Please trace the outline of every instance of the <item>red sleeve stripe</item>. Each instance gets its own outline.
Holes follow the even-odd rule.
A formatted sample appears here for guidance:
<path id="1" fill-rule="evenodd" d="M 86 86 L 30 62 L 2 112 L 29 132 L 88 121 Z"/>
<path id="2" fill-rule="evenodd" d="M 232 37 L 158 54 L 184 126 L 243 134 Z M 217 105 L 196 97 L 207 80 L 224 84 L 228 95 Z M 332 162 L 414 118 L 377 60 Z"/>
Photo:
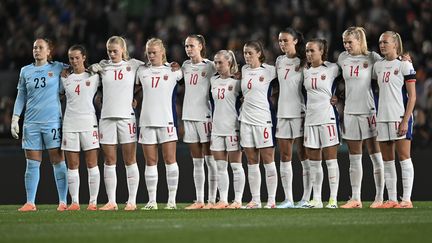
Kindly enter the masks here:
<path id="1" fill-rule="evenodd" d="M 416 82 L 416 79 L 408 79 L 410 80 L 405 80 L 405 82 Z"/>

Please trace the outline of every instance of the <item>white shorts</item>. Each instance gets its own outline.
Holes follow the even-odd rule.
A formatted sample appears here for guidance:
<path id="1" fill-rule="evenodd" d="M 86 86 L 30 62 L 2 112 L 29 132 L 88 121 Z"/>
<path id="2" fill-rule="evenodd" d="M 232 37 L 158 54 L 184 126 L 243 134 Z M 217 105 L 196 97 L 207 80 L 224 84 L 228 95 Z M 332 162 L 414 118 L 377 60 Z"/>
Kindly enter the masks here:
<path id="1" fill-rule="evenodd" d="M 303 137 L 304 133 L 304 118 L 278 118 L 277 126 L 276 131 L 276 138 L 289 139 L 294 139 L 299 137 Z"/>
<path id="2" fill-rule="evenodd" d="M 145 126 L 140 128 L 139 143 L 144 144 L 160 144 L 172 141 L 177 141 L 178 139 L 177 134 L 177 130 L 175 126 L 167 127 L 149 127 Z"/>
<path id="3" fill-rule="evenodd" d="M 353 114 L 344 114 L 343 123 L 342 133 L 342 137 L 347 140 L 362 140 L 378 136 L 377 135 L 377 131 L 376 116 L 373 112 L 373 114 L 361 114 L 357 115 Z"/>
<path id="4" fill-rule="evenodd" d="M 100 119 L 99 126 L 100 144 L 116 144 L 120 143 L 121 144 L 132 143 L 137 141 L 137 136 L 136 119 L 134 115 L 133 117 L 129 118 L 104 118 Z"/>
<path id="5" fill-rule="evenodd" d="M 261 148 L 272 147 L 273 145 L 273 136 L 272 127 L 270 126 L 258 126 L 242 123 L 241 122 L 240 129 L 240 143 L 242 147 L 249 148 Z"/>
<path id="6" fill-rule="evenodd" d="M 336 124 L 321 124 L 323 125 L 305 126 L 304 141 L 304 146 L 308 148 L 318 149 L 328 147 L 339 144 L 338 131 Z"/>
<path id="7" fill-rule="evenodd" d="M 408 130 L 407 134 L 402 136 L 398 136 L 397 134 L 400 122 L 378 122 L 377 125 L 377 130 L 378 134 L 377 137 L 377 141 L 390 141 L 404 139 L 412 139 L 412 130 L 413 128 L 412 123 L 413 125 L 412 118 L 411 118 L 408 123 Z"/>
<path id="8" fill-rule="evenodd" d="M 205 143 L 210 142 L 212 124 L 210 121 L 206 122 L 200 121 L 186 121 L 186 120 L 182 123 L 184 123 L 184 134 L 183 141 L 186 143 Z"/>
<path id="9" fill-rule="evenodd" d="M 240 150 L 239 141 L 239 135 L 225 136 L 212 135 L 211 137 L 211 141 L 210 150 L 215 151 L 236 151 Z"/>
<path id="10" fill-rule="evenodd" d="M 67 151 L 79 152 L 81 150 L 86 151 L 99 148 L 99 137 L 98 130 L 96 127 L 93 131 L 73 132 L 63 132 L 62 142 L 61 149 Z"/>

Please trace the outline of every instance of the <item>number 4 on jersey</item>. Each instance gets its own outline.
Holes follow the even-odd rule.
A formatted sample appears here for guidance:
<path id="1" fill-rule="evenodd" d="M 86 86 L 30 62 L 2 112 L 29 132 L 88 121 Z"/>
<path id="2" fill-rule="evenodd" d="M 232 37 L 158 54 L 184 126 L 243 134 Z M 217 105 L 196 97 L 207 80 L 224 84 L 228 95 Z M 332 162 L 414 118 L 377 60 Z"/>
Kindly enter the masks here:
<path id="1" fill-rule="evenodd" d="M 80 95 L 80 85 L 79 83 L 76 87 L 74 92 L 78 94 L 76 95 Z"/>

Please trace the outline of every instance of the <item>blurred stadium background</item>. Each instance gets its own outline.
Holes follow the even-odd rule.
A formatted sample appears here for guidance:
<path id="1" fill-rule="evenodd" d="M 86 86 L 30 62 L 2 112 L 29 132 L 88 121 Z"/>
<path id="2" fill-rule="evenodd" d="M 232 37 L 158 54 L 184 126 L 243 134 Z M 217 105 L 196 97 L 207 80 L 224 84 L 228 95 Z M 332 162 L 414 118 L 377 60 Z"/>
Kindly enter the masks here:
<path id="1" fill-rule="evenodd" d="M 131 57 L 144 60 L 144 46 L 147 38 L 160 37 L 166 44 L 168 60 L 182 63 L 186 58 L 182 42 L 188 34 L 195 33 L 205 35 L 209 60 L 218 49 L 230 49 L 235 51 L 239 63 L 244 63 L 242 56 L 242 47 L 245 40 L 260 39 L 265 46 L 267 62 L 272 65 L 280 52 L 277 41 L 278 31 L 289 26 L 302 31 L 307 39 L 314 37 L 326 38 L 329 43 L 329 61 L 335 61 L 343 48 L 341 34 L 349 26 L 363 26 L 366 30 L 369 49 L 378 52 L 378 37 L 384 30 L 393 30 L 399 32 L 403 40 L 405 50 L 410 52 L 417 74 L 417 102 L 415 112 L 415 124 L 412 154 L 416 174 L 413 195 L 413 200 L 432 200 L 428 171 L 432 169 L 430 162 L 432 155 L 432 34 L 432 0 L 336 0 L 332 1 L 316 0 L 251 0 L 247 1 L 231 0 L 154 0 L 17 0 L 1 0 L 0 6 L 0 160 L 2 167 L 0 174 L 0 195 L 9 195 L 0 197 L 0 204 L 17 204 L 25 201 L 23 178 L 25 167 L 25 159 L 18 140 L 13 140 L 10 134 L 10 122 L 20 67 L 32 62 L 32 45 L 35 37 L 46 37 L 52 39 L 55 45 L 54 60 L 67 62 L 67 48 L 73 44 L 82 43 L 88 48 L 90 64 L 106 57 L 105 42 L 112 34 L 126 37 Z M 191 165 L 187 147 L 179 142 L 178 159 L 181 171 L 178 201 L 192 201 L 194 197 Z M 50 165 L 44 163 L 37 201 L 44 203 L 56 203 L 55 190 Z M 339 201 L 347 200 L 349 195 L 348 160 L 346 149 L 342 146 L 340 152 L 341 183 Z M 373 200 L 373 180 L 368 156 L 364 156 L 365 173 L 363 187 L 366 200 Z M 119 166 L 119 200 L 125 199 L 126 186 L 124 177 L 124 167 Z M 299 176 L 294 177 L 294 196 L 301 195 L 301 182 Z M 146 196 L 143 173 L 138 201 L 143 202 Z M 144 168 L 142 153 L 140 148 L 137 156 L 142 173 Z M 166 195 L 163 177 L 159 187 L 159 194 Z M 82 175 L 81 190 L 85 191 L 86 179 Z M 105 190 L 101 188 L 100 201 L 104 202 Z M 298 163 L 293 172 L 299 175 L 300 169 Z M 281 187 L 278 191 L 278 199 L 282 200 Z M 249 199 L 246 191 L 245 200 Z"/>

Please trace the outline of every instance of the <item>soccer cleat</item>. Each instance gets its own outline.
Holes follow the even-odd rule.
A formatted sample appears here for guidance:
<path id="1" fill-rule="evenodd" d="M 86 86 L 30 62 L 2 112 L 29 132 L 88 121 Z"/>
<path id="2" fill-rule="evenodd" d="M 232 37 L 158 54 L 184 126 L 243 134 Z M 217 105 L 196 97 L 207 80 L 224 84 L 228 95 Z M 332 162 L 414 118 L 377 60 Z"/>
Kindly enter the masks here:
<path id="1" fill-rule="evenodd" d="M 137 208 L 136 204 L 134 204 L 127 202 L 125 207 L 124 210 L 127 211 L 133 211 L 137 210 Z"/>
<path id="2" fill-rule="evenodd" d="M 177 209 L 176 204 L 172 202 L 168 202 L 165 208 L 163 209 L 169 210 L 173 210 Z"/>
<path id="3" fill-rule="evenodd" d="M 337 201 L 334 199 L 329 199 L 329 201 L 327 205 L 326 204 L 326 208 L 330 209 L 334 209 L 338 208 Z"/>
<path id="4" fill-rule="evenodd" d="M 108 202 L 108 203 L 103 206 L 104 207 L 99 208 L 99 210 L 106 211 L 114 211 L 118 210 L 118 207 L 116 203 L 114 203 Z"/>
<path id="5" fill-rule="evenodd" d="M 206 205 L 201 209 L 211 209 L 217 204 L 210 202 L 208 202 L 207 205 Z"/>
<path id="6" fill-rule="evenodd" d="M 262 208 L 261 202 L 250 201 L 247 205 L 243 206 L 242 209 L 257 209 Z"/>
<path id="7" fill-rule="evenodd" d="M 97 211 L 98 209 L 96 204 L 92 203 L 90 203 L 87 208 L 88 211 Z"/>
<path id="8" fill-rule="evenodd" d="M 28 203 L 26 203 L 21 207 L 18 209 L 18 211 L 23 212 L 25 212 L 36 211 L 37 209 L 35 205 L 35 204 L 27 202 Z"/>
<path id="9" fill-rule="evenodd" d="M 304 208 L 304 204 L 305 205 L 309 203 L 309 201 L 302 200 L 298 202 L 297 203 L 295 206 L 295 208 Z"/>
<path id="10" fill-rule="evenodd" d="M 276 208 L 276 204 L 274 203 L 268 203 L 263 207 L 266 209 L 272 209 Z"/>
<path id="11" fill-rule="evenodd" d="M 61 212 L 67 210 L 67 206 L 64 202 L 60 202 L 57 208 L 57 211 Z"/>
<path id="12" fill-rule="evenodd" d="M 234 201 L 234 202 L 227 207 L 229 209 L 240 209 L 242 207 L 242 203 Z"/>
<path id="13" fill-rule="evenodd" d="M 294 203 L 288 200 L 286 200 L 284 201 L 276 207 L 279 209 L 294 208 L 295 208 Z"/>
<path id="14" fill-rule="evenodd" d="M 158 207 L 156 202 L 149 202 L 142 208 L 141 209 L 141 210 L 145 210 L 149 211 L 150 210 L 157 210 L 158 208 Z"/>
<path id="15" fill-rule="evenodd" d="M 194 202 L 194 203 L 184 208 L 187 210 L 203 209 L 202 208 L 206 205 L 202 202 Z"/>
<path id="16" fill-rule="evenodd" d="M 361 201 L 359 201 L 351 199 L 352 200 L 347 201 L 347 203 L 343 205 L 342 204 L 340 208 L 348 209 L 355 208 L 362 208 L 362 204 Z"/>
<path id="17" fill-rule="evenodd" d="M 389 200 L 387 201 L 380 206 L 376 208 L 384 208 L 382 209 L 395 208 L 398 204 L 398 202 L 397 201 L 393 201 Z"/>
<path id="18" fill-rule="evenodd" d="M 322 201 L 312 200 L 310 201 L 306 204 L 304 204 L 302 208 L 323 208 L 323 204 Z"/>
<path id="19" fill-rule="evenodd" d="M 227 209 L 229 205 L 227 202 L 219 201 L 219 202 L 215 204 L 212 208 L 213 209 Z"/>
<path id="20" fill-rule="evenodd" d="M 383 206 L 383 201 L 374 201 L 370 206 L 370 208 L 374 208 L 372 209 L 379 208 L 382 204 Z"/>
<path id="21" fill-rule="evenodd" d="M 393 208 L 413 208 L 413 205 L 411 201 L 401 201 L 398 205 Z"/>
<path id="22" fill-rule="evenodd" d="M 80 209 L 80 205 L 77 203 L 73 203 L 65 210 L 70 211 L 79 211 Z"/>

